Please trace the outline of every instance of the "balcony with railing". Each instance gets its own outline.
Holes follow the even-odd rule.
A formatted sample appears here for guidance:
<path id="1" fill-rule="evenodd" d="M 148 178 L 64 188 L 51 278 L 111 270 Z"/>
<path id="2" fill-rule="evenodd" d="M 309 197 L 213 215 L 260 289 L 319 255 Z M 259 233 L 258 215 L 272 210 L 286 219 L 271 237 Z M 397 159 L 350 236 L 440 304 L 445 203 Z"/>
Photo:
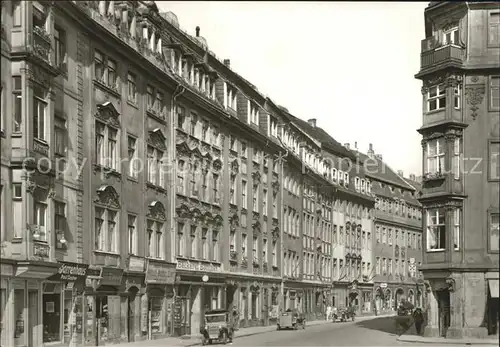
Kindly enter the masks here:
<path id="1" fill-rule="evenodd" d="M 421 43 L 421 70 L 427 69 L 437 65 L 444 65 L 461 66 L 465 57 L 465 48 L 454 44 L 444 44 L 434 37 L 425 38 Z"/>

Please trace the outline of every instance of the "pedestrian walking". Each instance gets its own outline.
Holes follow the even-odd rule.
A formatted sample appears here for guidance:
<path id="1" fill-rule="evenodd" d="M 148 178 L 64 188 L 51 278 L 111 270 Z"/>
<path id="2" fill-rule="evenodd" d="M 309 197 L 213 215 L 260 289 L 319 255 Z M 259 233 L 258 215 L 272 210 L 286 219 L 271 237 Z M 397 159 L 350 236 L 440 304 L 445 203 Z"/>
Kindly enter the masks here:
<path id="1" fill-rule="evenodd" d="M 416 330 L 418 335 L 421 335 L 422 325 L 423 325 L 424 319 L 423 313 L 421 308 L 416 308 L 413 313 L 413 317 L 415 325 Z"/>

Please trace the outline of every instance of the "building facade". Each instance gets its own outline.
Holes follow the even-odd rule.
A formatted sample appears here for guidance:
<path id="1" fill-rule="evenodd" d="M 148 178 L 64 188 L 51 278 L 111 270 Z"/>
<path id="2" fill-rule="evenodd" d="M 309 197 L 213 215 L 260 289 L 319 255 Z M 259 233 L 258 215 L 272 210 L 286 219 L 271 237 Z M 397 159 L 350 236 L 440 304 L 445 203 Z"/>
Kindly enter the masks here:
<path id="1" fill-rule="evenodd" d="M 419 190 L 415 188 L 416 182 L 412 185 L 404 179 L 402 172 L 395 173 L 383 160 L 382 155 L 375 153 L 371 144 L 366 154 L 358 152 L 354 147 L 353 152 L 358 154 L 361 159 L 367 163 L 366 176 L 370 178 L 372 192 L 375 196 L 374 239 L 374 270 L 372 275 L 374 283 L 374 303 L 378 312 L 395 311 L 403 298 L 417 306 L 422 306 L 424 301 L 424 291 L 419 279 L 420 274 L 418 270 L 422 261 L 422 217 L 420 204 L 417 199 Z M 363 190 L 364 183 L 362 179 L 354 183 Z"/>
<path id="2" fill-rule="evenodd" d="M 422 268 L 428 292 L 429 323 L 424 334 L 431 336 L 463 337 L 467 336 L 482 337 L 498 333 L 498 261 L 499 206 L 498 202 L 499 186 L 499 79 L 498 57 L 500 53 L 500 37 L 498 33 L 500 13 L 495 2 L 431 2 L 425 11 L 425 23 L 426 37 L 422 42 L 421 65 L 417 78 L 423 81 L 423 124 L 419 131 L 422 136 L 423 158 L 423 185 L 420 200 L 424 210 L 423 264 Z"/>

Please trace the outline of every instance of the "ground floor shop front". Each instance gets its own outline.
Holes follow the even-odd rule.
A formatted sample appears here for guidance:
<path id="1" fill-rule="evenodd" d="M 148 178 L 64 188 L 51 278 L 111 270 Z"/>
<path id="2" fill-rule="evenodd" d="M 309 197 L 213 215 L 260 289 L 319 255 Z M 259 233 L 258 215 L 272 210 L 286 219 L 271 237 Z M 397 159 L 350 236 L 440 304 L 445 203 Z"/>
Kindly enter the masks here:
<path id="1" fill-rule="evenodd" d="M 356 315 L 361 316 L 374 314 L 373 295 L 373 283 L 366 283 L 355 280 L 351 282 L 340 282 L 334 283 L 332 291 L 332 306 L 338 309 L 353 306 L 356 311 Z"/>
<path id="2" fill-rule="evenodd" d="M 229 311 L 238 328 L 275 324 L 278 316 L 279 279 L 270 277 L 258 276 L 237 275 L 233 273 L 187 271 L 178 269 L 175 286 L 176 295 L 173 309 L 174 321 L 174 332 L 175 336 L 198 334 L 201 326 L 204 322 L 204 314 L 207 310 L 220 309 L 225 309 Z"/>
<path id="3" fill-rule="evenodd" d="M 430 272 L 424 273 L 427 295 L 427 305 L 426 305 L 428 321 L 424 334 L 433 337 L 439 336 L 451 338 L 462 338 L 466 337 L 483 338 L 499 335 L 499 275 L 498 270 L 494 272 Z"/>
<path id="4" fill-rule="evenodd" d="M 416 307 L 424 307 L 425 290 L 424 289 L 423 282 L 419 284 L 415 282 L 409 283 L 404 283 L 398 282 L 394 283 L 388 282 L 375 282 L 373 289 L 373 296 L 374 300 L 373 303 L 374 308 L 378 314 L 382 314 L 396 311 L 402 300 L 408 301 Z"/>
<path id="5" fill-rule="evenodd" d="M 174 300 L 174 282 L 175 267 L 168 265 L 164 269 L 170 269 L 171 275 L 157 267 L 153 271 L 143 270 L 134 272 L 112 267 L 89 268 L 89 265 L 65 262 L 53 263 L 44 263 L 14 262 L 7 264 L 2 259 L 1 286 L 1 345 L 35 347 L 49 344 L 66 346 L 75 345 L 97 346 L 118 343 L 160 338 L 172 335 L 173 327 L 172 309 Z M 155 276 L 148 275 L 151 271 Z"/>
<path id="6" fill-rule="evenodd" d="M 311 320 L 324 319 L 326 316 L 326 308 L 330 305 L 332 300 L 331 285 L 328 283 L 316 282 L 314 281 L 284 280 L 283 303 L 283 309 L 286 310 L 288 309 L 297 310 L 305 314 L 307 320 Z"/>

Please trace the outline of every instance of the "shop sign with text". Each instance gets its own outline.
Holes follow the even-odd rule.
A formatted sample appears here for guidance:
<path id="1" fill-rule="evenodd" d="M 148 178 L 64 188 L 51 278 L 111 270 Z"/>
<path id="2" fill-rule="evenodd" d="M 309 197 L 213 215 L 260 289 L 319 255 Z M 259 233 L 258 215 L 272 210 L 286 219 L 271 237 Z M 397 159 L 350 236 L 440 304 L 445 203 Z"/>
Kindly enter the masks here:
<path id="1" fill-rule="evenodd" d="M 156 263 L 149 260 L 147 264 L 146 276 L 145 279 L 146 283 L 151 284 L 173 284 L 175 281 L 175 276 L 176 268 L 172 265 L 165 264 L 161 263 Z"/>
<path id="2" fill-rule="evenodd" d="M 187 270 L 205 272 L 221 272 L 222 270 L 221 266 L 219 265 L 212 264 L 208 263 L 197 262 L 186 260 L 178 260 L 177 263 L 177 269 L 182 270 Z"/>
<path id="3" fill-rule="evenodd" d="M 119 286 L 121 283 L 123 275 L 123 269 L 106 267 L 102 267 L 101 270 L 100 276 L 99 285 Z"/>
<path id="4" fill-rule="evenodd" d="M 87 272 L 89 265 L 85 264 L 65 262 L 61 262 L 61 265 L 58 270 L 57 273 L 47 278 L 52 281 L 77 282 L 84 282 L 87 276 Z"/>

